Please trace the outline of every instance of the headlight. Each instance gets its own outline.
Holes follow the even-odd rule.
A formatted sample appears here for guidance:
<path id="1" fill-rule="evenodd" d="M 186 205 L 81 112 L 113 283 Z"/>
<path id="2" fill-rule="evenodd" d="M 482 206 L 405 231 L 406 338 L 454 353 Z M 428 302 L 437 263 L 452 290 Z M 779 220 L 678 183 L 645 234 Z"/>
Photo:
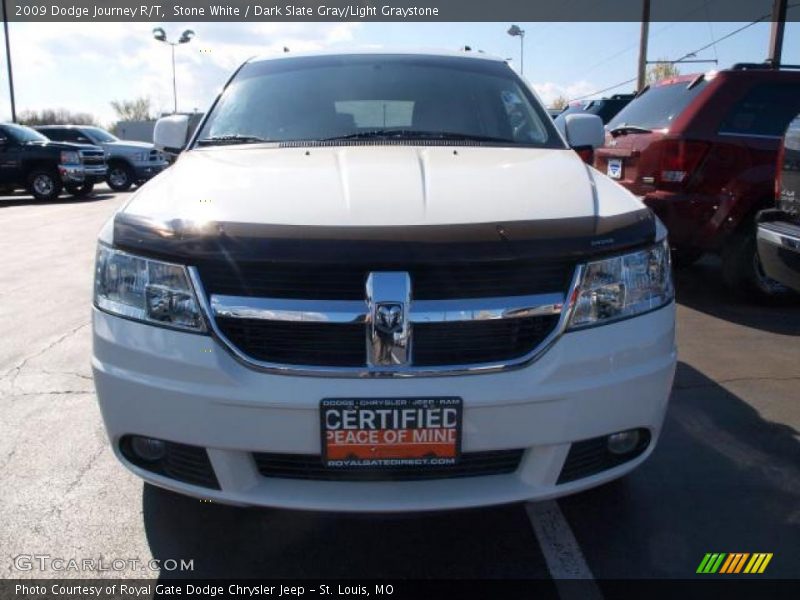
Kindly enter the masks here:
<path id="1" fill-rule="evenodd" d="M 665 240 L 645 250 L 588 263 L 577 291 L 577 296 L 569 325 L 570 329 L 600 324 L 632 316 L 658 308 L 672 301 L 674 294 L 672 279 L 669 244 Z"/>
<path id="2" fill-rule="evenodd" d="M 69 165 L 78 164 L 81 162 L 79 152 L 75 151 L 61 151 L 60 156 L 60 160 L 61 164 Z"/>
<path id="3" fill-rule="evenodd" d="M 98 247 L 96 261 L 94 296 L 95 305 L 104 311 L 144 322 L 155 323 L 180 329 L 202 332 L 205 328 L 193 289 L 183 266 L 143 258 L 113 249 L 101 243 Z"/>

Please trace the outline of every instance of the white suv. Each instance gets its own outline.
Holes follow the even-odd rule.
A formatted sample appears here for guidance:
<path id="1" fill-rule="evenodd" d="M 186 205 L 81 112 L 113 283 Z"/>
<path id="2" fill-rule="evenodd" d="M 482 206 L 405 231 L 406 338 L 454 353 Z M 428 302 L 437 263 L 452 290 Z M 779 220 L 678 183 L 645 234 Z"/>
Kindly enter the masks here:
<path id="1" fill-rule="evenodd" d="M 572 147 L 602 143 L 602 126 L 594 115 L 572 115 L 559 133 L 531 89 L 501 60 L 473 54 L 352 53 L 249 60 L 235 73 L 175 165 L 139 190 L 100 232 L 94 298 L 94 373 L 99 402 L 114 452 L 131 471 L 158 486 L 224 503 L 351 511 L 395 511 L 455 508 L 559 496 L 603 483 L 631 471 L 651 453 L 662 425 L 676 363 L 673 286 L 665 229 L 634 196 L 582 162 Z M 185 141 L 185 117 L 170 117 L 156 125 L 156 143 L 173 148 Z"/>

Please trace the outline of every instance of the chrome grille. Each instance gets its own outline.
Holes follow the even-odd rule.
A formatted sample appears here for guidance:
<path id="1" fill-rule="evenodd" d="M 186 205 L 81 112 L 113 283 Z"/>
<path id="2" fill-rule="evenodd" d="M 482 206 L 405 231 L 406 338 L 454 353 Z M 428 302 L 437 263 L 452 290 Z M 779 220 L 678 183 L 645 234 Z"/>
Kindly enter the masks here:
<path id="1" fill-rule="evenodd" d="M 105 161 L 104 151 L 82 150 L 80 152 L 82 160 L 85 165 L 103 165 Z"/>
<path id="2" fill-rule="evenodd" d="M 271 297 L 223 294 L 218 291 L 242 290 L 242 285 L 233 288 L 222 286 L 214 278 L 208 283 L 201 269 L 193 266 L 189 271 L 212 330 L 237 358 L 253 367 L 276 372 L 346 376 L 408 376 L 484 372 L 521 365 L 533 360 L 546 349 L 563 329 L 570 307 L 568 302 L 583 270 L 578 266 L 567 283 L 548 282 L 546 290 L 534 294 L 448 299 L 419 299 L 413 271 L 371 271 L 361 285 L 360 299 L 344 297 L 335 299 Z M 240 280 L 246 287 L 249 280 L 240 273 Z"/>
<path id="3" fill-rule="evenodd" d="M 208 260 L 196 264 L 206 291 L 210 294 L 275 298 L 342 300 L 363 300 L 365 282 L 370 272 L 397 271 L 408 272 L 413 283 L 414 298 L 418 300 L 461 298 L 484 298 L 525 295 L 566 290 L 575 267 L 575 260 L 504 260 L 460 263 L 454 262 L 435 262 L 420 264 L 353 264 L 299 263 L 256 261 L 237 261 L 234 265 L 224 260 Z"/>
<path id="4" fill-rule="evenodd" d="M 217 325 L 231 343 L 251 357 L 266 362 L 296 365 L 317 365 L 329 367 L 367 367 L 367 359 L 363 324 L 349 324 L 309 322 L 287 322 L 252 319 L 217 318 Z M 471 364 L 513 359 L 524 355 L 544 338 L 558 322 L 558 315 L 540 317 L 468 322 L 450 322 L 416 325 L 412 349 L 413 366 L 438 366 Z"/>

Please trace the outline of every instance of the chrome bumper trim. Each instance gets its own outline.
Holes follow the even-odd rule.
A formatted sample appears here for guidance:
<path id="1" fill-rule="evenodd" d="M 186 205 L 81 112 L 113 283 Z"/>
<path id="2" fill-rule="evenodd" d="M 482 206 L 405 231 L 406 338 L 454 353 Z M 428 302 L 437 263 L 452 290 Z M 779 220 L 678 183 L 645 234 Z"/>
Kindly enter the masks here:
<path id="1" fill-rule="evenodd" d="M 757 238 L 789 250 L 800 253 L 800 232 L 796 235 L 787 229 L 786 231 L 779 231 L 778 228 L 771 227 L 767 224 L 761 223 L 757 229 Z"/>
<path id="2" fill-rule="evenodd" d="M 308 300 L 265 298 L 219 295 L 210 296 L 210 308 L 213 316 L 228 318 L 337 323 L 365 323 L 367 318 L 368 308 L 366 301 Z M 454 300 L 423 300 L 411 301 L 409 309 L 409 319 L 411 323 L 427 323 L 488 320 L 542 316 L 560 314 L 564 305 L 564 296 L 559 293 L 526 296 L 485 298 Z"/>

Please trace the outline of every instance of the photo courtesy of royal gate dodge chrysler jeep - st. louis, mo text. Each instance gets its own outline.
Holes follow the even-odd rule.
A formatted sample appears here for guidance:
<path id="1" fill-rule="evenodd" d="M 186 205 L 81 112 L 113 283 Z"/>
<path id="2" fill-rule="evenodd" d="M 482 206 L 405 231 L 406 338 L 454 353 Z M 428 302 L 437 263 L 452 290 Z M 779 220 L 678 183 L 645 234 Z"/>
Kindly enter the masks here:
<path id="1" fill-rule="evenodd" d="M 676 365 L 674 294 L 666 229 L 630 192 L 583 162 L 573 150 L 603 144 L 603 122 L 595 115 L 574 113 L 555 125 L 530 87 L 502 60 L 479 54 L 382 53 L 292 55 L 248 61 L 232 76 L 185 149 L 186 116 L 165 117 L 156 125 L 156 146 L 184 150 L 174 165 L 135 193 L 102 230 L 97 248 L 93 319 L 93 370 L 99 403 L 114 452 L 130 470 L 157 486 L 222 503 L 346 511 L 410 511 L 476 506 L 566 495 L 618 478 L 644 462 L 658 441 Z"/>

